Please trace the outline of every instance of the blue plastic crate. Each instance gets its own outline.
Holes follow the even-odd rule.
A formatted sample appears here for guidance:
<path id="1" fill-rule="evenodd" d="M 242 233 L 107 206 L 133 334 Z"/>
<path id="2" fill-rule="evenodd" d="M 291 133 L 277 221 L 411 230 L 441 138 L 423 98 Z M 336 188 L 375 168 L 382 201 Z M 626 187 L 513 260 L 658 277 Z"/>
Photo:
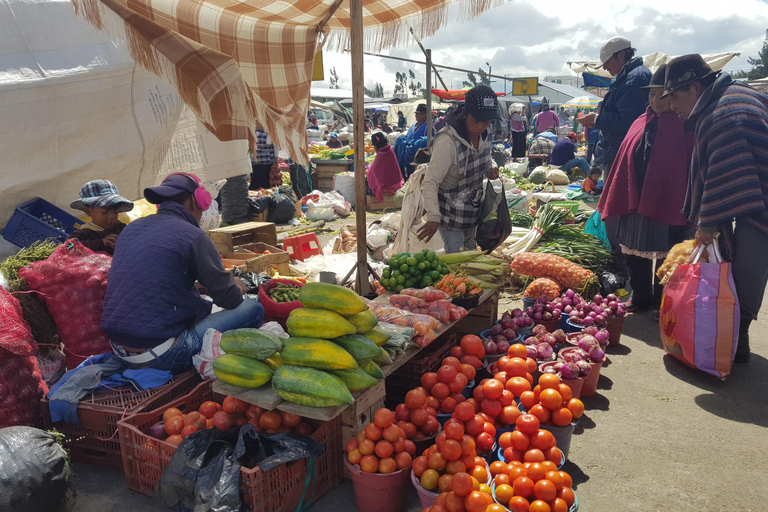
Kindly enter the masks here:
<path id="1" fill-rule="evenodd" d="M 2 232 L 2 236 L 8 241 L 20 247 L 29 247 L 33 242 L 51 239 L 63 243 L 72 232 L 80 225 L 82 221 L 41 198 L 35 198 L 16 207 L 13 215 Z"/>

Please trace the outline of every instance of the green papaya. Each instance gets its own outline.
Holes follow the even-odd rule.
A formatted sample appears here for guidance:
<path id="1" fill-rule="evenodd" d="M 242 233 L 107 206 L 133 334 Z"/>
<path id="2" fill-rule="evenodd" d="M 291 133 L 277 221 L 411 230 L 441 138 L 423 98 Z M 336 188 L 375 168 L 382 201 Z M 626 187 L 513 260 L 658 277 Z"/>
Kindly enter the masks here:
<path id="1" fill-rule="evenodd" d="M 356 370 L 335 370 L 330 372 L 342 380 L 350 391 L 354 391 L 369 388 L 377 383 L 377 379 L 367 373 L 360 368 Z"/>
<path id="2" fill-rule="evenodd" d="M 311 367 L 323 370 L 355 370 L 359 365 L 352 355 L 340 346 L 331 341 L 321 339 L 304 337 L 292 337 L 284 339 L 284 347 L 280 355 L 283 362 L 289 365 Z"/>
<path id="3" fill-rule="evenodd" d="M 372 341 L 363 335 L 355 334 L 351 335 L 344 335 L 330 340 L 339 345 L 352 355 L 358 361 L 374 358 L 380 355 L 380 348 Z"/>
<path id="4" fill-rule="evenodd" d="M 378 325 L 378 321 L 375 315 L 370 310 L 366 310 L 354 315 L 346 317 L 347 320 L 355 326 L 357 330 L 357 334 L 363 334 L 369 331 Z"/>
<path id="5" fill-rule="evenodd" d="M 365 362 L 359 366 L 369 375 L 377 379 L 381 379 L 385 378 L 385 375 L 381 369 L 376 363 L 372 361 Z"/>
<path id="6" fill-rule="evenodd" d="M 290 313 L 286 323 L 288 333 L 292 336 L 331 339 L 339 336 L 356 333 L 356 328 L 339 314 L 325 309 L 309 308 L 306 307 L 295 309 Z"/>
<path id="7" fill-rule="evenodd" d="M 221 336 L 220 346 L 223 351 L 228 354 L 236 354 L 262 361 L 283 349 L 281 338 L 270 332 L 258 329 L 248 328 L 242 328 L 223 332 Z"/>
<path id="8" fill-rule="evenodd" d="M 286 401 L 316 407 L 326 407 L 353 403 L 354 399 L 345 384 L 340 378 L 325 371 L 304 367 L 285 364 L 275 371 L 272 381 L 273 388 L 278 395 Z"/>

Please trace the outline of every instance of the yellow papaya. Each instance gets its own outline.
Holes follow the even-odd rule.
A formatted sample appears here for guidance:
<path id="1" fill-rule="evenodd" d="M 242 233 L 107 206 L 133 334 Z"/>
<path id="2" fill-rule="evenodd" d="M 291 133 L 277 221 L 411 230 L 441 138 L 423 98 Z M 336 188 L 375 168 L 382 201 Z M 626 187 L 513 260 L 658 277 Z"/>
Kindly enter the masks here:
<path id="1" fill-rule="evenodd" d="M 288 332 L 291 336 L 320 338 L 327 339 L 336 338 L 343 335 L 355 334 L 356 330 L 355 326 L 346 320 L 339 314 L 329 310 L 303 307 L 295 309 L 290 313 L 286 323 Z"/>
<path id="2" fill-rule="evenodd" d="M 299 299 L 302 304 L 305 308 L 320 308 L 330 310 L 345 316 L 350 316 L 365 311 L 368 307 L 361 297 L 351 290 L 337 285 L 315 282 L 309 282 L 301 288 Z"/>
<path id="3" fill-rule="evenodd" d="M 325 370 L 355 370 L 359 365 L 352 355 L 343 348 L 331 341 L 321 339 L 305 337 L 292 337 L 283 339 L 284 348 L 280 355 L 284 364 L 309 367 Z"/>
<path id="4" fill-rule="evenodd" d="M 366 310 L 354 315 L 346 317 L 346 320 L 353 324 L 357 330 L 357 334 L 364 334 L 374 328 L 378 325 L 378 321 L 375 315 L 370 310 Z"/>
<path id="5" fill-rule="evenodd" d="M 391 336 L 378 327 L 375 327 L 366 333 L 365 336 L 373 341 L 376 345 L 380 347 L 389 340 Z"/>
<path id="6" fill-rule="evenodd" d="M 270 381 L 273 375 L 273 371 L 264 364 L 254 359 L 239 355 L 233 354 L 224 354 L 215 359 L 213 365 L 213 370 L 218 379 L 226 383 L 245 388 L 257 388 Z"/>
<path id="7" fill-rule="evenodd" d="M 275 372 L 272 383 L 272 387 L 279 396 L 285 400 L 299 404 L 317 407 L 326 407 L 352 403 L 354 399 L 343 381 L 338 377 L 327 372 L 316 369 L 286 364 L 278 368 Z"/>

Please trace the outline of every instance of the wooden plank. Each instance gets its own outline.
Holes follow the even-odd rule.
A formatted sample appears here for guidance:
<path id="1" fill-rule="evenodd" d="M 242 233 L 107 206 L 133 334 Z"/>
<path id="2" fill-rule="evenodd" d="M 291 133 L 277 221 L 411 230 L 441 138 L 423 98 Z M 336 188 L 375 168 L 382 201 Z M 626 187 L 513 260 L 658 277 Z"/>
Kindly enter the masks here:
<path id="1" fill-rule="evenodd" d="M 280 403 L 284 401 L 272 388 L 269 384 L 257 388 L 251 389 L 242 388 L 235 386 L 216 380 L 213 384 L 213 390 L 218 393 L 235 397 L 251 404 L 254 404 L 267 410 L 273 410 Z"/>
<path id="2" fill-rule="evenodd" d="M 268 222 L 248 222 L 216 229 L 207 232 L 218 248 L 219 252 L 235 252 L 235 247 L 250 243 L 261 242 L 273 245 L 277 245 L 277 236 L 275 224 Z"/>
<path id="3" fill-rule="evenodd" d="M 398 207 L 394 200 L 394 195 L 385 193 L 384 197 L 382 202 L 377 202 L 375 196 L 366 196 L 367 208 L 369 211 L 387 209 L 394 209 L 398 208 Z"/>

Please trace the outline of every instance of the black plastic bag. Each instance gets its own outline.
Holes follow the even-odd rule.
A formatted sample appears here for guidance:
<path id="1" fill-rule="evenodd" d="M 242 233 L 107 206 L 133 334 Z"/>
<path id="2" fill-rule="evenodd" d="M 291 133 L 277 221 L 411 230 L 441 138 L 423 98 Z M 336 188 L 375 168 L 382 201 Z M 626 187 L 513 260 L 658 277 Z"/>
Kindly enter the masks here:
<path id="1" fill-rule="evenodd" d="M 609 272 L 605 272 L 600 276 L 601 290 L 604 295 L 613 293 L 617 290 L 624 287 L 626 283 L 625 278 L 619 275 Z"/>
<path id="2" fill-rule="evenodd" d="M 251 213 L 257 215 L 262 213 L 268 209 L 270 205 L 271 199 L 267 194 L 262 196 L 254 197 L 249 197 L 248 201 L 249 203 L 249 209 Z"/>
<path id="3" fill-rule="evenodd" d="M 239 494 L 241 464 L 251 468 L 257 465 L 266 471 L 284 463 L 321 453 L 324 447 L 311 438 L 291 433 L 269 435 L 259 433 L 253 425 L 247 424 L 238 429 L 234 427 L 222 434 L 216 428 L 199 431 L 187 437 L 178 447 L 155 489 L 155 496 L 167 506 L 179 512 L 193 512 L 213 511 L 220 512 L 239 511 L 242 506 Z"/>
<path id="4" fill-rule="evenodd" d="M 19 426 L 5 428 L 0 430 L 0 511 L 27 512 L 43 512 L 56 510 L 64 500 L 69 483 L 70 468 L 66 452 L 56 441 L 53 435 L 36 428 Z"/>
<path id="5" fill-rule="evenodd" d="M 298 198 L 301 198 L 311 193 L 313 189 L 311 174 L 311 169 L 310 165 L 305 168 L 294 162 L 290 162 L 289 171 L 293 190 Z"/>
<path id="6" fill-rule="evenodd" d="M 499 167 L 503 167 L 508 161 L 508 157 L 505 151 L 494 147 L 492 150 L 492 157 L 494 161 Z"/>
<path id="7" fill-rule="evenodd" d="M 289 222 L 296 214 L 295 204 L 296 200 L 291 189 L 285 188 L 280 188 L 271 198 L 269 207 L 268 222 L 271 222 L 283 224 Z"/>
<path id="8" fill-rule="evenodd" d="M 496 192 L 490 180 L 487 184 L 481 216 L 481 222 L 477 229 L 476 238 L 476 242 L 484 251 L 491 252 L 503 242 L 508 237 L 512 230 L 511 219 L 506 200 L 503 181 L 500 194 Z M 485 221 L 485 218 L 489 216 L 494 207 L 496 210 L 496 218 Z"/>
<path id="9" fill-rule="evenodd" d="M 269 275 L 265 274 L 258 274 L 241 270 L 239 267 L 234 267 L 232 271 L 233 277 L 238 277 L 245 282 L 247 289 L 247 294 L 258 294 L 259 287 L 271 279 Z"/>
<path id="10" fill-rule="evenodd" d="M 247 175 L 228 177 L 227 182 L 220 191 L 222 222 L 230 225 L 251 221 L 250 217 L 248 197 L 248 179 Z"/>

